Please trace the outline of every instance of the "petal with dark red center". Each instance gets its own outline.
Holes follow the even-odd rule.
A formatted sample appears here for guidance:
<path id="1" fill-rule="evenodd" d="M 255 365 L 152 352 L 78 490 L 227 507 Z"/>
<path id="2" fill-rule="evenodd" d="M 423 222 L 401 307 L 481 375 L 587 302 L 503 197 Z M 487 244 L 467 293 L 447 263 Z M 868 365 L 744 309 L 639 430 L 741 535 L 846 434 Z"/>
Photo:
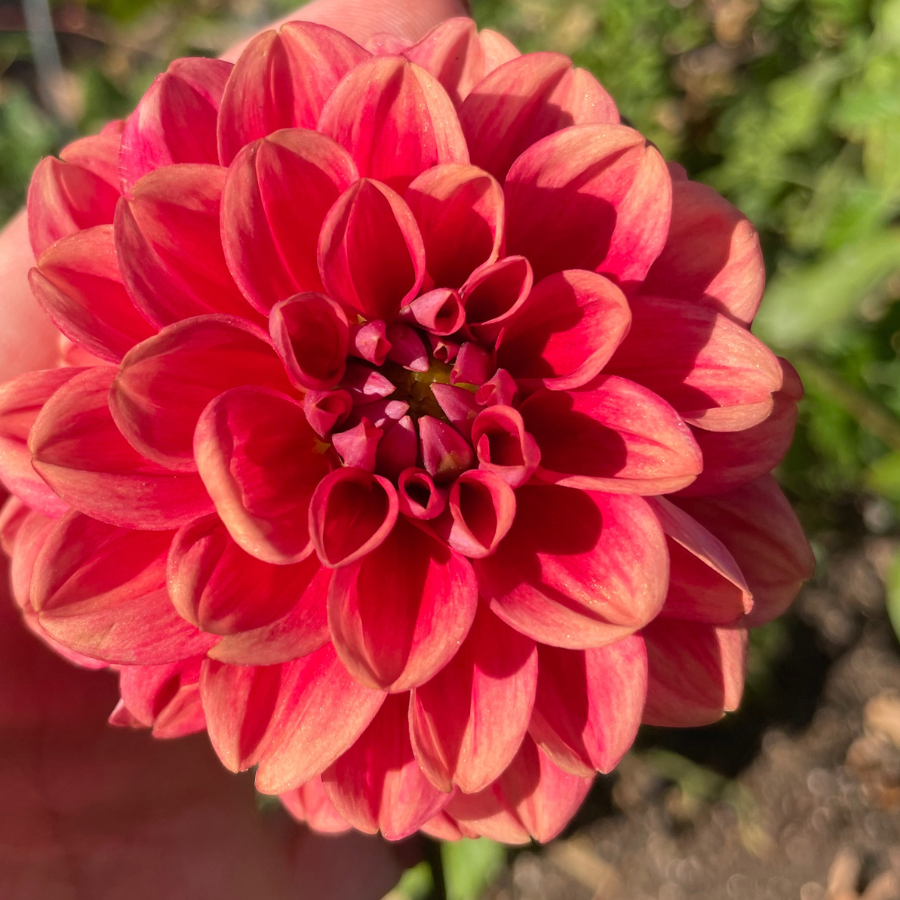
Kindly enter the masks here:
<path id="1" fill-rule="evenodd" d="M 449 496 L 450 527 L 446 537 L 447 542 L 454 550 L 470 558 L 482 558 L 494 552 L 500 542 L 509 532 L 516 514 L 516 495 L 512 488 L 499 474 L 490 471 L 470 470 L 463 473 L 452 485 Z"/>
<path id="2" fill-rule="evenodd" d="M 733 555 L 753 594 L 754 605 L 746 620 L 747 627 L 756 627 L 780 615 L 790 604 L 803 582 L 812 576 L 815 565 L 814 556 L 800 524 L 788 501 L 772 477 L 765 475 L 732 491 L 703 497 L 679 498 L 675 501 L 679 507 L 716 535 Z"/>
<path id="3" fill-rule="evenodd" d="M 419 225 L 425 248 L 428 275 L 433 286 L 459 288 L 477 267 L 495 262 L 503 247 L 505 224 L 503 189 L 492 176 L 477 167 L 460 164 L 443 164 L 426 170 L 411 183 L 404 196 Z"/>
<path id="4" fill-rule="evenodd" d="M 516 491 L 517 513 L 512 529 L 493 555 L 474 563 L 481 595 L 490 601 L 493 611 L 514 628 L 545 644 L 576 649 L 603 646 L 626 636 L 652 620 L 663 606 L 668 580 L 668 561 L 664 534 L 648 503 L 639 497 L 589 492 L 553 486 L 525 486 Z"/>
<path id="5" fill-rule="evenodd" d="M 673 179 L 672 216 L 665 246 L 648 273 L 641 292 L 685 300 L 709 303 L 741 324 L 750 325 L 763 295 L 765 279 L 764 263 L 757 233 L 747 218 L 709 186 L 695 182 Z"/>
<path id="6" fill-rule="evenodd" d="M 218 163 L 217 135 L 217 118 L 224 88 L 233 67 L 223 60 L 199 58 L 182 58 L 174 61 L 165 72 L 157 76 L 126 123 L 123 133 L 119 161 L 123 192 L 127 194 L 138 180 L 150 171 L 176 163 Z"/>
<path id="7" fill-rule="evenodd" d="M 561 768 L 578 776 L 592 777 L 595 771 L 610 773 L 634 742 L 641 720 L 647 690 L 647 661 L 644 643 L 639 635 L 631 635 L 604 647 L 575 652 L 539 644 L 537 691 L 529 733 L 547 755 Z"/>
<path id="8" fill-rule="evenodd" d="M 401 197 L 388 186 L 363 178 L 345 191 L 326 216 L 319 238 L 318 252 L 321 277 L 329 295 L 359 311 L 367 318 L 391 319 L 416 296 L 422 284 L 425 271 L 425 250 L 415 218 Z"/>
<path id="9" fill-rule="evenodd" d="M 477 603 L 477 587 L 471 565 L 466 559 L 406 519 L 400 518 L 388 538 L 377 548 L 351 566 L 337 570 L 329 594 L 328 615 L 333 641 L 344 663 L 361 683 L 397 692 L 423 683 L 451 659 L 471 626 Z"/>
<path id="10" fill-rule="evenodd" d="M 266 748 L 259 763 L 256 778 L 257 789 L 265 793 L 283 793 L 309 781 L 324 770 L 356 741 L 376 715 L 386 695 L 364 687 L 352 677 L 337 657 L 332 645 L 328 644 L 319 651 L 285 665 L 276 715 L 270 726 Z"/>
<path id="11" fill-rule="evenodd" d="M 747 631 L 742 628 L 727 628 L 660 617 L 641 632 L 646 644 L 649 671 L 647 700 L 642 719 L 647 724 L 670 727 L 692 727 L 710 724 L 719 720 L 725 712 L 734 710 L 739 705 L 743 690 L 747 647 Z"/>
<path id="12" fill-rule="evenodd" d="M 343 76 L 354 67 L 370 57 L 369 53 L 344 34 L 326 26 L 307 22 L 290 22 L 277 31 L 265 31 L 250 41 L 237 63 L 226 86 L 219 117 L 219 150 L 221 164 L 228 166 L 244 145 L 284 128 L 315 129 L 327 99 Z"/>
<path id="13" fill-rule="evenodd" d="M 63 385 L 46 403 L 31 429 L 29 442 L 34 468 L 58 496 L 75 509 L 111 525 L 150 530 L 174 529 L 211 510 L 213 504 L 197 474 L 173 472 L 142 457 L 125 439 L 114 423 L 109 408 L 109 390 L 116 373 L 114 367 L 98 366 L 82 372 Z"/>
<path id="14" fill-rule="evenodd" d="M 61 160 L 51 157 L 46 158 L 39 163 L 32 177 L 27 200 L 29 236 L 34 255 L 39 256 L 58 239 L 97 225 L 112 223 L 119 196 L 118 160 L 120 141 L 119 134 L 108 133 L 80 139 L 61 150 Z"/>
<path id="15" fill-rule="evenodd" d="M 29 433 L 44 404 L 64 384 L 84 370 L 71 368 L 59 368 L 26 373 L 0 386 L 0 480 L 9 491 L 33 508 L 51 517 L 61 516 L 69 508 L 37 474 L 32 465 L 32 455 L 27 445 Z"/>
<path id="16" fill-rule="evenodd" d="M 671 210 L 671 181 L 661 155 L 639 133 L 623 126 L 611 125 L 566 128 L 534 145 L 517 159 L 504 184 L 507 203 L 507 251 L 528 257 L 539 279 L 554 271 L 577 268 L 595 270 L 614 279 L 628 293 L 634 292 L 665 245 Z"/>
<path id="17" fill-rule="evenodd" d="M 230 271 L 245 296 L 255 308 L 265 313 L 276 303 L 299 292 L 322 290 L 317 261 L 317 245 L 319 233 L 327 212 L 343 191 L 358 178 L 354 163 L 345 150 L 324 135 L 301 129 L 285 129 L 243 148 L 229 169 L 222 196 L 222 243 Z M 302 215 L 298 215 L 298 198 L 302 198 Z"/>
<path id="18" fill-rule="evenodd" d="M 456 290 L 447 288 L 438 288 L 421 295 L 404 309 L 404 312 L 420 326 L 431 334 L 437 336 L 447 336 L 459 330 L 465 322 L 465 311 Z"/>
<path id="19" fill-rule="evenodd" d="M 501 774 L 512 761 L 526 733 L 533 706 L 538 676 L 538 657 L 534 642 L 503 623 L 481 603 L 470 632 L 455 656 L 439 673 L 412 693 L 410 712 L 410 730 L 415 754 L 425 772 L 436 786 L 448 792 L 454 783 L 468 794 L 484 789 Z"/>
<path id="20" fill-rule="evenodd" d="M 123 285 L 117 264 L 112 225 L 100 225 L 62 239 L 43 253 L 35 268 L 29 274 L 29 281 L 33 294 L 61 332 L 92 354 L 109 361 L 118 362 L 131 347 L 155 333 L 156 329 L 137 310 Z"/>
<path id="21" fill-rule="evenodd" d="M 646 388 L 616 376 L 599 376 L 586 389 L 562 392 L 541 390 L 531 395 L 520 408 L 525 428 L 534 438 L 540 451 L 540 465 L 536 473 L 541 479 L 571 487 L 651 495 L 673 491 L 693 482 L 703 467 L 703 459 L 691 431 L 671 406 Z"/>
<path id="22" fill-rule="evenodd" d="M 205 653 L 219 638 L 200 632 L 179 616 L 170 602 L 165 585 L 165 560 L 172 532 L 149 532 L 121 529 L 95 520 L 73 511 L 57 522 L 36 559 L 30 597 L 44 629 L 57 641 L 84 655 L 116 664 L 158 665 Z"/>
<path id="23" fill-rule="evenodd" d="M 352 826 L 341 817 L 326 794 L 320 777 L 316 777 L 293 791 L 281 794 L 279 798 L 291 815 L 299 821 L 307 823 L 313 831 L 329 834 L 339 834 L 350 830 Z"/>
<path id="24" fill-rule="evenodd" d="M 447 489 L 437 487 L 428 473 L 422 469 L 411 467 L 401 473 L 398 478 L 398 490 L 399 511 L 406 516 L 426 520 L 435 518 L 445 509 L 447 500 Z"/>
<path id="25" fill-rule="evenodd" d="M 473 422 L 471 438 L 481 470 L 494 473 L 508 483 L 513 489 L 527 482 L 540 464 L 540 452 L 534 438 L 526 431 L 522 415 L 510 406 L 496 405 L 482 411 Z"/>
<path id="26" fill-rule="evenodd" d="M 460 290 L 461 298 L 465 306 L 466 322 L 474 335 L 486 346 L 492 346 L 504 325 L 519 311 L 531 294 L 533 283 L 533 273 L 530 265 L 524 257 L 508 256 L 495 263 L 484 266 L 473 272 Z"/>
<path id="27" fill-rule="evenodd" d="M 207 316 L 174 324 L 132 349 L 123 360 L 110 393 L 110 407 L 116 423 L 129 442 L 146 457 L 178 471 L 194 471 L 193 440 L 197 420 L 209 402 L 228 389 L 249 384 L 269 387 L 284 391 L 291 390 L 283 365 L 264 331 L 243 320 L 225 316 Z"/>
<path id="28" fill-rule="evenodd" d="M 323 773 L 322 779 L 325 790 L 338 812 L 357 829 L 367 833 L 379 831 L 389 840 L 398 840 L 410 835 L 445 806 L 450 795 L 436 788 L 426 777 L 414 757 L 409 735 L 408 716 L 409 694 L 388 696 L 369 726 L 356 742 Z"/>
<path id="29" fill-rule="evenodd" d="M 587 271 L 571 270 L 548 276 L 536 285 L 523 305 L 505 323 L 497 344 L 497 365 L 508 370 L 519 383 L 533 388 L 544 386 L 554 390 L 568 390 L 585 384 L 602 370 L 627 333 L 631 322 L 629 306 L 624 294 L 607 278 Z"/>
<path id="30" fill-rule="evenodd" d="M 372 59 L 359 65 L 338 84 L 325 105 L 317 127 L 319 131 L 333 138 L 349 151 L 362 175 L 378 179 L 401 193 L 425 170 L 442 163 L 469 163 L 469 157 L 465 139 L 450 98 L 437 80 L 425 70 L 397 55 Z"/>
<path id="31" fill-rule="evenodd" d="M 470 148 L 473 163 L 487 170 L 502 181 L 516 158 L 537 141 L 569 126 L 591 124 L 618 124 L 619 116 L 612 98 L 589 72 L 573 67 L 571 60 L 561 54 L 540 52 L 520 56 L 502 65 L 474 86 L 460 109 L 460 120 Z"/>
<path id="32" fill-rule="evenodd" d="M 243 550 L 262 561 L 282 565 L 298 562 L 312 552 L 308 520 L 311 497 L 321 479 L 332 469 L 332 459 L 320 451 L 318 437 L 307 422 L 301 404 L 278 392 L 266 388 L 247 386 L 225 392 L 209 404 L 198 421 L 194 439 L 194 451 L 199 473 L 229 534 Z"/>
<path id="33" fill-rule="evenodd" d="M 742 431 L 762 421 L 772 412 L 772 395 L 782 387 L 783 375 L 777 357 L 747 330 L 709 307 L 690 305 L 678 300 L 639 296 L 631 301 L 632 323 L 630 330 L 606 368 L 607 373 L 621 375 L 645 386 L 670 403 L 687 422 L 712 431 Z"/>

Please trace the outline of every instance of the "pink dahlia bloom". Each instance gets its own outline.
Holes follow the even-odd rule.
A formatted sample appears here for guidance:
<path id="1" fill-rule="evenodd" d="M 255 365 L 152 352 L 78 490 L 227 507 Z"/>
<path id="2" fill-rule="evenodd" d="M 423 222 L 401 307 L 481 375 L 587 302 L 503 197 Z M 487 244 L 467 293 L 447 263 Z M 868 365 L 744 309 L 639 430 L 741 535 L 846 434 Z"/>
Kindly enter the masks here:
<path id="1" fill-rule="evenodd" d="M 72 661 L 120 672 L 121 700 L 110 721 L 173 737 L 206 728 L 223 764 L 236 771 L 257 765 L 256 785 L 323 832 L 355 828 L 399 839 L 420 828 L 437 836 L 483 835 L 509 842 L 550 839 L 567 823 L 599 771 L 612 770 L 643 722 L 680 727 L 714 722 L 741 699 L 747 629 L 782 613 L 812 568 L 809 547 L 771 472 L 789 445 L 801 390 L 796 374 L 748 331 L 765 282 L 757 237 L 748 221 L 710 188 L 690 181 L 620 119 L 613 101 L 593 77 L 556 53 L 519 54 L 504 38 L 456 18 L 411 47 L 376 41 L 372 52 L 324 26 L 296 23 L 252 40 L 238 62 L 180 59 L 153 83 L 131 118 L 40 163 L 29 194 L 33 292 L 64 336 L 62 366 L 25 375 L 0 388 L 0 474 L 12 494 L 0 522 L 17 600 L 30 627 Z"/>

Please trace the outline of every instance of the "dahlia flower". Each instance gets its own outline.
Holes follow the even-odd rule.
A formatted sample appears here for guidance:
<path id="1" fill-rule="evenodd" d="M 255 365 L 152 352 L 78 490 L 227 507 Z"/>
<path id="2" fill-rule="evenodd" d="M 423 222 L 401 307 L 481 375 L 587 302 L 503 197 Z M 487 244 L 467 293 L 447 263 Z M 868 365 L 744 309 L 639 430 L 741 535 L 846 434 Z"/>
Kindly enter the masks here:
<path id="1" fill-rule="evenodd" d="M 412 46 L 377 39 L 369 50 L 325 26 L 297 22 L 256 37 L 237 62 L 182 58 L 156 79 L 130 117 L 40 163 L 28 195 L 34 294 L 62 334 L 60 367 L 26 374 L 0 388 L 0 476 L 12 494 L 0 523 L 17 601 L 29 626 L 72 662 L 118 670 L 122 697 L 110 720 L 166 738 L 206 729 L 222 762 L 235 772 L 256 765 L 256 785 L 323 832 L 355 828 L 397 839 L 420 829 L 444 838 L 483 835 L 511 843 L 558 834 L 583 799 L 595 773 L 613 770 L 643 722 L 673 727 L 711 723 L 740 702 L 748 630 L 782 613 L 811 569 L 810 548 L 770 472 L 789 446 L 801 390 L 796 373 L 749 332 L 765 283 L 758 241 L 750 222 L 711 189 L 692 181 L 619 117 L 614 101 L 591 75 L 554 52 L 521 55 L 503 37 L 454 18 Z"/>

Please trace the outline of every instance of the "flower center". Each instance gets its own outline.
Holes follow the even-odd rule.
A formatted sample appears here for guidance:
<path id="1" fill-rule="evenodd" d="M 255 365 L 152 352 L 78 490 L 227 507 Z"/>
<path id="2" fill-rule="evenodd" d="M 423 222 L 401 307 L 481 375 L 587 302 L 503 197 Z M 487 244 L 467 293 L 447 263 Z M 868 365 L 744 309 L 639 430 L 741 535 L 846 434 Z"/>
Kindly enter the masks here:
<path id="1" fill-rule="evenodd" d="M 416 372 L 389 361 L 380 368 L 381 373 L 397 387 L 391 399 L 402 400 L 409 404 L 409 415 L 416 420 L 423 416 L 431 416 L 447 423 L 448 419 L 438 403 L 431 389 L 432 383 L 450 384 L 451 365 L 439 361 L 429 356 L 428 360 L 429 366 L 426 371 Z"/>

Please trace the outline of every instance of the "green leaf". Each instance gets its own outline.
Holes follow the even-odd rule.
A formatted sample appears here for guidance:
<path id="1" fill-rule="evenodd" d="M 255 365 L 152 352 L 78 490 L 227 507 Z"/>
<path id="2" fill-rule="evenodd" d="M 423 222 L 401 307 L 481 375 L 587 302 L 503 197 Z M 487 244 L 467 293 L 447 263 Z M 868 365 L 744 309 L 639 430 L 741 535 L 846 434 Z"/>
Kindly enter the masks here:
<path id="1" fill-rule="evenodd" d="M 483 838 L 442 843 L 441 851 L 448 900 L 478 900 L 488 886 L 492 883 L 504 866 L 506 858 L 506 849 L 502 844 Z"/>
<path id="2" fill-rule="evenodd" d="M 894 558 L 888 574 L 887 583 L 887 612 L 895 633 L 900 641 L 900 552 Z"/>

